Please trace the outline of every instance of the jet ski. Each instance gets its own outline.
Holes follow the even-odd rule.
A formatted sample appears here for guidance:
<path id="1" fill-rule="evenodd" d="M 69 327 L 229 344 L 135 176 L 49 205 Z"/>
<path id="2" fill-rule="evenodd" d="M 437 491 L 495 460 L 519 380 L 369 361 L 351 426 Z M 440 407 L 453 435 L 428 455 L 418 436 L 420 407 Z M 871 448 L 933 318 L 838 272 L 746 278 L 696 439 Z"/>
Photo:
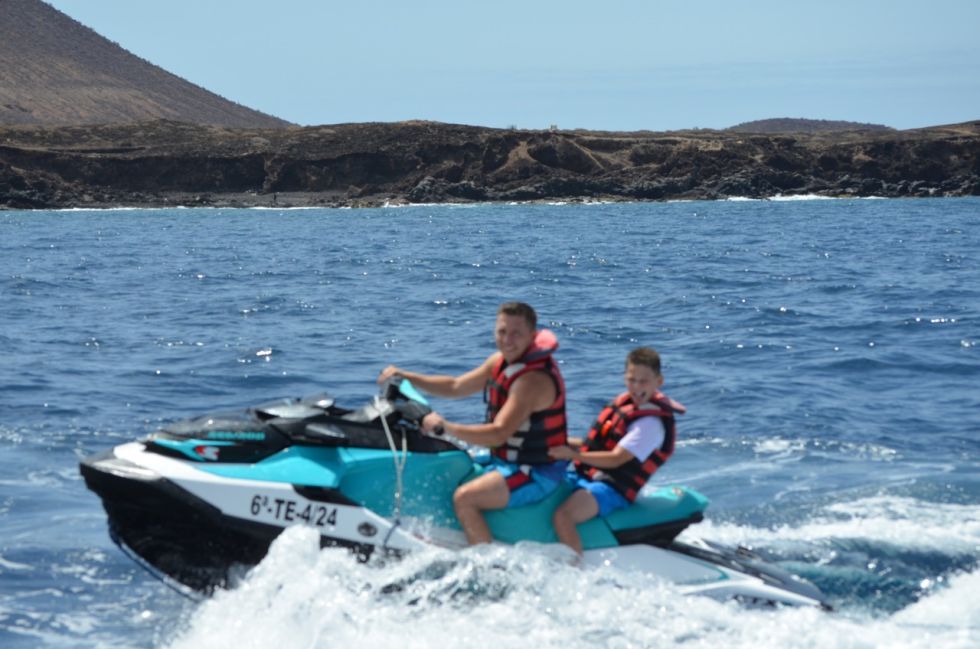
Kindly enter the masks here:
<path id="1" fill-rule="evenodd" d="M 346 546 L 362 561 L 376 556 L 395 557 L 428 547 L 463 548 L 466 543 L 451 506 L 455 487 L 483 473 L 484 465 L 453 439 L 422 432 L 419 421 L 431 410 L 425 399 L 406 379 L 389 380 L 379 396 L 357 408 L 341 408 L 329 394 L 273 401 L 238 412 L 210 414 L 172 423 L 138 441 L 123 444 L 80 461 L 80 471 L 88 488 L 99 496 L 107 514 L 110 536 L 124 552 L 172 586 L 204 595 L 233 584 L 236 577 L 262 560 L 273 540 L 288 526 L 303 525 L 319 531 L 322 546 Z M 824 595 L 812 584 L 767 563 L 745 548 L 732 548 L 695 538 L 676 540 L 682 532 L 702 519 L 709 500 L 691 488 L 674 485 L 645 490 L 629 508 L 580 524 L 584 565 L 607 565 L 673 582 L 682 593 L 755 604 L 830 607 Z M 564 485 L 544 501 L 528 506 L 485 512 L 495 541 L 511 544 L 521 542 L 558 543 L 550 521 L 554 510 L 571 492 Z"/>

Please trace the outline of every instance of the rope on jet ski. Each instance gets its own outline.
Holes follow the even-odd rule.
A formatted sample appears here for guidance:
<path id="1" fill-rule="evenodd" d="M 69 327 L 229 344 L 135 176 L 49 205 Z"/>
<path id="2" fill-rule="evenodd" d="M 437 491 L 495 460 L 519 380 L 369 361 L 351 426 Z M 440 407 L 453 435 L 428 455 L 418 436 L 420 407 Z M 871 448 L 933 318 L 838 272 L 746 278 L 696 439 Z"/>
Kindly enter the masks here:
<path id="1" fill-rule="evenodd" d="M 403 494 L 403 477 L 404 467 L 407 460 L 407 436 L 402 435 L 402 452 L 399 459 L 397 448 L 386 418 L 383 413 L 381 401 L 379 397 L 375 395 L 374 400 L 375 406 L 379 412 L 383 428 L 391 450 L 395 469 L 395 473 L 396 483 L 394 517 L 395 523 L 388 535 L 400 524 L 400 513 Z M 387 545 L 387 537 L 384 544 Z"/>

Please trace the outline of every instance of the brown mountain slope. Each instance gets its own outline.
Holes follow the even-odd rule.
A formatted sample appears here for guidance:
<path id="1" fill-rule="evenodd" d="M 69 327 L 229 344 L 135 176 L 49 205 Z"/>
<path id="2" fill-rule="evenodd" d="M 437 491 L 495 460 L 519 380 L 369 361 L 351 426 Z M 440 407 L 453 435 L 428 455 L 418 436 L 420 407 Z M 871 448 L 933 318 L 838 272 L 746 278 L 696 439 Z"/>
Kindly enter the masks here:
<path id="1" fill-rule="evenodd" d="M 288 122 L 234 103 L 174 75 L 132 54 L 40 0 L 0 0 L 0 125 L 24 125 L 115 124 L 160 119 L 202 124 L 236 127 L 274 128 L 288 126 Z"/>

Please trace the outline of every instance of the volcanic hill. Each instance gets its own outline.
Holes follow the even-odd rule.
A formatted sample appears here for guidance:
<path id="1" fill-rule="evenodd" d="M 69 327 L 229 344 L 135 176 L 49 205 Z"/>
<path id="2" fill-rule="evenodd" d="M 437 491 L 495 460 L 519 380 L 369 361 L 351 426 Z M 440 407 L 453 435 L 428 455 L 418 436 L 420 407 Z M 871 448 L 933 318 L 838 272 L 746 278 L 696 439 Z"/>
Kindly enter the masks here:
<path id="1" fill-rule="evenodd" d="M 125 123 L 160 119 L 230 127 L 272 128 L 289 126 L 288 122 L 234 103 L 174 75 L 134 55 L 40 0 L 0 0 L 0 125 L 68 125 Z"/>

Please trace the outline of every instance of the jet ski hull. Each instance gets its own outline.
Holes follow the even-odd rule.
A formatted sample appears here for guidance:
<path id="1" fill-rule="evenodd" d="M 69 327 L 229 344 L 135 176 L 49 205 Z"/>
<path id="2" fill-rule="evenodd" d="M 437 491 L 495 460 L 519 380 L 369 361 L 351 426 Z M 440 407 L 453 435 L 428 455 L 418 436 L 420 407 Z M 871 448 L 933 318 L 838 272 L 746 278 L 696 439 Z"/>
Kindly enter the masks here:
<path id="1" fill-rule="evenodd" d="M 319 517 L 325 524 L 339 508 L 362 510 L 334 490 L 305 490 L 302 496 L 291 484 L 284 487 L 293 495 L 285 499 L 264 493 L 268 485 L 258 484 L 253 491 L 267 500 L 263 514 L 282 518 L 285 525 L 231 515 L 205 498 L 200 497 L 183 482 L 166 478 L 161 474 L 119 456 L 132 455 L 132 445 L 125 445 L 120 453 L 118 449 L 82 460 L 80 470 L 88 488 L 100 497 L 107 515 L 111 538 L 154 574 L 169 578 L 195 591 L 209 593 L 215 589 L 229 586 L 233 576 L 259 563 L 266 554 L 270 545 L 288 524 L 304 522 L 295 502 L 311 504 L 314 525 Z M 374 544 L 323 534 L 320 547 L 339 546 L 351 549 L 360 560 L 367 560 L 375 550 Z"/>
<path id="2" fill-rule="evenodd" d="M 99 495 L 108 518 L 110 536 L 132 556 L 138 557 L 143 565 L 197 591 L 210 592 L 215 588 L 227 586 L 229 576 L 236 566 L 256 565 L 265 555 L 270 544 L 282 530 L 278 527 L 230 518 L 205 500 L 197 497 L 161 476 L 149 478 L 145 472 L 137 480 L 120 470 L 110 472 L 99 466 L 110 454 L 85 460 L 81 465 L 81 472 L 89 489 Z"/>
<path id="3" fill-rule="evenodd" d="M 455 443 L 423 434 L 417 424 L 429 409 L 405 383 L 389 387 L 388 394 L 356 410 L 342 409 L 326 394 L 267 403 L 240 413 L 207 415 L 177 422 L 146 438 L 82 460 L 80 469 L 88 487 L 101 498 L 109 519 L 110 536 L 133 558 L 169 583 L 203 593 L 230 585 L 238 574 L 262 560 L 273 540 L 289 525 L 312 526 L 320 535 L 322 546 L 347 546 L 362 560 L 375 554 L 396 555 L 432 547 L 463 548 L 466 541 L 453 512 L 452 495 L 458 485 L 481 474 L 486 468 Z M 671 486 L 645 492 L 628 508 L 579 525 L 587 565 L 609 565 L 674 583 L 682 592 L 756 603 L 826 606 L 818 590 L 802 580 L 782 572 L 748 552 L 695 540 L 679 543 L 674 537 L 701 519 L 708 499 L 685 487 Z M 531 505 L 485 513 L 493 538 L 502 542 L 558 542 L 550 520 L 555 509 L 572 491 L 564 484 L 545 499 Z"/>
<path id="4" fill-rule="evenodd" d="M 427 526 L 425 539 L 412 532 L 411 518 L 402 527 L 352 501 L 336 489 L 300 487 L 290 484 L 215 477 L 173 458 L 147 453 L 144 444 L 131 443 L 83 461 L 80 468 L 88 487 L 100 496 L 109 519 L 110 536 L 129 554 L 156 575 L 203 594 L 232 585 L 233 579 L 261 561 L 273 540 L 289 525 L 309 525 L 320 529 L 322 546 L 346 546 L 362 561 L 379 552 L 389 556 L 427 547 L 462 547 L 465 542 L 459 529 Z M 776 569 L 744 550 L 734 550 L 696 540 L 680 544 L 673 538 L 690 523 L 700 519 L 700 511 L 684 519 L 606 533 L 619 538 L 610 545 L 586 550 L 584 565 L 609 565 L 673 582 L 685 593 L 706 595 L 719 599 L 738 599 L 746 603 L 828 606 L 819 591 L 808 583 Z M 512 529 L 529 529 L 519 518 L 511 521 Z M 543 516 L 530 510 L 521 513 L 531 521 Z"/>

